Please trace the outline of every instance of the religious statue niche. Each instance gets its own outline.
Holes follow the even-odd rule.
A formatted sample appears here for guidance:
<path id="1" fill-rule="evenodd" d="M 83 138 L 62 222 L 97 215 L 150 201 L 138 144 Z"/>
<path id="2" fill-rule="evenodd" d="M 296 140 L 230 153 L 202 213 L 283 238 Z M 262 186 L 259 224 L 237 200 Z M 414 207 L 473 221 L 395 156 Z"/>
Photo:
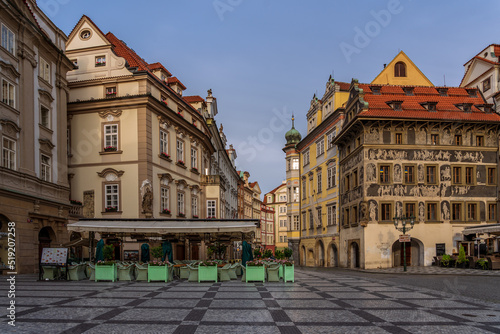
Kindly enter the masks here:
<path id="1" fill-rule="evenodd" d="M 418 215 L 418 219 L 420 222 L 424 222 L 425 220 L 425 204 L 423 202 L 419 202 Z"/>
<path id="2" fill-rule="evenodd" d="M 396 203 L 396 216 L 398 217 L 402 217 L 403 215 L 403 206 L 402 202 L 398 201 Z"/>
<path id="3" fill-rule="evenodd" d="M 369 217 L 368 218 L 368 213 L 367 202 L 363 201 L 361 203 L 360 201 L 359 212 L 359 216 L 360 222 L 367 222 Z"/>
<path id="4" fill-rule="evenodd" d="M 418 182 L 422 183 L 425 182 L 425 175 L 424 166 L 421 164 L 419 164 L 418 167 Z"/>
<path id="5" fill-rule="evenodd" d="M 394 167 L 394 183 L 401 183 L 402 181 L 402 172 L 401 165 L 397 164 L 395 164 Z"/>
<path id="6" fill-rule="evenodd" d="M 454 138 L 450 131 L 450 129 L 446 128 L 442 133 L 442 143 L 445 145 L 451 145 L 453 142 L 453 138 Z"/>
<path id="7" fill-rule="evenodd" d="M 378 218 L 378 206 L 376 201 L 372 200 L 370 200 L 369 203 L 369 208 L 368 206 L 370 221 L 372 222 L 376 222 Z"/>
<path id="8" fill-rule="evenodd" d="M 447 201 L 443 201 L 441 204 L 441 211 L 443 220 L 450 220 L 450 210 L 449 203 Z"/>
<path id="9" fill-rule="evenodd" d="M 83 198 L 83 214 L 84 218 L 94 218 L 94 192 L 95 191 L 92 190 L 88 191 L 84 191 Z"/>
<path id="10" fill-rule="evenodd" d="M 364 178 L 364 170 L 363 166 L 360 167 L 359 178 L 359 184 L 363 184 Z M 334 174 L 335 176 L 335 173 Z"/>
<path id="11" fill-rule="evenodd" d="M 376 168 L 375 164 L 371 163 L 368 163 L 366 167 L 366 179 L 368 183 L 376 182 Z"/>
<path id="12" fill-rule="evenodd" d="M 422 129 L 418 130 L 416 138 L 416 144 L 425 145 L 427 144 L 427 133 L 425 129 L 421 128 Z"/>
<path id="13" fill-rule="evenodd" d="M 152 185 L 150 181 L 148 180 L 144 180 L 141 187 L 141 191 L 142 203 L 141 205 L 142 209 L 142 213 L 146 214 L 146 216 L 151 216 L 153 211 L 153 196 Z"/>

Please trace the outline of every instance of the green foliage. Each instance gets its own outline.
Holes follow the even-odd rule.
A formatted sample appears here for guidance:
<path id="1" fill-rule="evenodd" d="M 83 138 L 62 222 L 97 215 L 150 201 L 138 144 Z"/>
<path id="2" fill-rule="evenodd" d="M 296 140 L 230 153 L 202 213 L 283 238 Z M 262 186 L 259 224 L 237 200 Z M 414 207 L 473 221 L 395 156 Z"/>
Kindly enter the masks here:
<path id="1" fill-rule="evenodd" d="M 253 251 L 254 257 L 259 258 L 263 257 L 262 256 L 260 249 L 254 249 L 254 253 Z"/>
<path id="2" fill-rule="evenodd" d="M 273 253 L 271 249 L 265 249 L 263 254 L 263 258 L 269 258 L 274 255 L 273 254 Z"/>
<path id="3" fill-rule="evenodd" d="M 465 250 L 463 246 L 461 245 L 459 249 L 459 256 L 458 254 L 457 264 L 469 263 L 468 262 L 470 261 L 466 258 L 465 251 Z"/>
<path id="4" fill-rule="evenodd" d="M 163 255 L 163 251 L 162 246 L 159 246 L 151 248 L 151 255 L 156 259 L 161 259 Z"/>
<path id="5" fill-rule="evenodd" d="M 450 265 L 451 257 L 450 255 L 446 254 L 445 254 L 442 256 L 441 263 L 444 267 L 448 267 Z"/>
<path id="6" fill-rule="evenodd" d="M 114 253 L 114 246 L 112 245 L 105 245 L 103 248 L 103 256 L 104 260 L 109 261 L 110 261 L 113 259 Z"/>
<path id="7" fill-rule="evenodd" d="M 283 252 L 284 253 L 284 257 L 287 258 L 293 257 L 292 256 L 293 252 L 291 248 L 285 248 Z"/>
<path id="8" fill-rule="evenodd" d="M 485 259 L 482 258 L 480 259 L 476 262 L 476 265 L 482 269 L 482 270 L 486 270 L 488 267 L 488 261 Z"/>
<path id="9" fill-rule="evenodd" d="M 277 250 L 276 249 L 275 254 L 276 259 L 281 260 L 285 258 L 284 252 L 281 250 Z"/>
<path id="10" fill-rule="evenodd" d="M 227 245 L 219 243 L 220 242 L 215 242 L 215 243 L 209 246 L 208 246 L 207 250 L 208 254 L 209 257 L 215 254 L 217 259 L 224 259 L 227 247 Z"/>

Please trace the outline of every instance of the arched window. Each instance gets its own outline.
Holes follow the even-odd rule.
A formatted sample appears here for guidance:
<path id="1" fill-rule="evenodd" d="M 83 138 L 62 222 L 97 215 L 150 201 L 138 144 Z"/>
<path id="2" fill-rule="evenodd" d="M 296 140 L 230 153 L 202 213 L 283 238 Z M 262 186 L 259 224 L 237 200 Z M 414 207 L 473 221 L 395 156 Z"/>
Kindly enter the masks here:
<path id="1" fill-rule="evenodd" d="M 395 64 L 394 71 L 394 76 L 397 77 L 406 77 L 406 66 L 404 62 L 399 62 Z"/>

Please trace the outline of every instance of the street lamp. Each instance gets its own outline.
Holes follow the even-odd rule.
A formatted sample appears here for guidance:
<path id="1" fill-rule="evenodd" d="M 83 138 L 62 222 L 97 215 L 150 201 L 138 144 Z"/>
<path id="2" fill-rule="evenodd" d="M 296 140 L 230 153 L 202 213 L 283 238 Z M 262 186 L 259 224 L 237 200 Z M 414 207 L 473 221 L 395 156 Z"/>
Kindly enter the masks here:
<path id="1" fill-rule="evenodd" d="M 415 220 L 415 216 L 411 216 L 407 217 L 402 216 L 400 217 L 394 217 L 394 225 L 397 230 L 401 232 L 402 232 L 404 236 L 408 230 L 409 231 L 413 228 Z M 403 244 L 404 273 L 405 272 L 407 271 L 406 254 L 406 241 L 404 241 Z M 398 227 L 400 222 L 402 227 Z M 409 221 L 410 226 L 406 226 Z"/>

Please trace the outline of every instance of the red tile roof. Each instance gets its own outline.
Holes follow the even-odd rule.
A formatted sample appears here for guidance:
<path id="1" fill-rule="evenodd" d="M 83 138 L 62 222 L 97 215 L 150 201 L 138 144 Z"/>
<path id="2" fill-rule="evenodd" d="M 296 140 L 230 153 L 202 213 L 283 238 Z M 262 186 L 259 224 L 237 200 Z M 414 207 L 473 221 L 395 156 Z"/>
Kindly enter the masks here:
<path id="1" fill-rule="evenodd" d="M 470 89 L 454 87 L 432 87 L 410 86 L 381 86 L 381 95 L 373 95 L 370 89 L 370 85 L 360 83 L 359 87 L 365 91 L 364 99 L 368 104 L 368 109 L 357 114 L 361 117 L 372 117 L 414 119 L 431 119 L 467 121 L 493 121 L 500 122 L 500 115 L 493 113 L 486 113 L 475 107 L 486 103 L 478 92 L 475 97 L 470 97 L 468 91 Z M 396 111 L 386 103 L 390 101 L 402 101 L 402 111 Z M 422 105 L 428 102 L 436 102 L 436 111 L 429 111 Z M 467 112 L 463 111 L 456 106 L 461 104 L 471 104 L 471 111 Z M 412 87 L 414 95 L 409 96 L 404 93 L 403 87 Z M 447 88 L 447 96 L 439 96 L 439 89 Z"/>
<path id="2" fill-rule="evenodd" d="M 152 71 L 159 69 L 160 69 L 166 72 L 167 76 L 172 76 L 172 74 L 159 62 L 155 62 L 157 63 L 148 64 L 148 68 Z"/>
<path id="3" fill-rule="evenodd" d="M 336 84 L 339 85 L 340 91 L 349 91 L 350 85 L 350 83 L 343 82 L 339 82 L 335 81 Z"/>
<path id="4" fill-rule="evenodd" d="M 184 91 L 186 88 L 180 81 L 180 80 L 176 77 L 168 77 L 167 79 L 167 83 L 168 85 L 173 84 L 178 84 Z"/>
<path id="5" fill-rule="evenodd" d="M 200 102 L 205 103 L 205 100 L 201 97 L 197 95 L 193 96 L 184 96 L 183 98 L 186 102 L 191 103 L 195 103 Z"/>
<path id="6" fill-rule="evenodd" d="M 121 40 L 116 37 L 115 35 L 110 32 L 108 32 L 105 36 L 112 45 L 114 50 L 115 54 L 121 57 L 125 58 L 125 59 L 130 67 L 135 67 L 141 71 L 149 71 L 148 64 L 145 60 L 140 57 Z"/>
<path id="7" fill-rule="evenodd" d="M 42 31 L 43 31 L 43 30 L 40 25 L 35 15 L 34 14 L 33 9 L 32 11 L 31 7 L 26 0 L 23 1 L 26 6 L 31 14 L 38 28 Z"/>

